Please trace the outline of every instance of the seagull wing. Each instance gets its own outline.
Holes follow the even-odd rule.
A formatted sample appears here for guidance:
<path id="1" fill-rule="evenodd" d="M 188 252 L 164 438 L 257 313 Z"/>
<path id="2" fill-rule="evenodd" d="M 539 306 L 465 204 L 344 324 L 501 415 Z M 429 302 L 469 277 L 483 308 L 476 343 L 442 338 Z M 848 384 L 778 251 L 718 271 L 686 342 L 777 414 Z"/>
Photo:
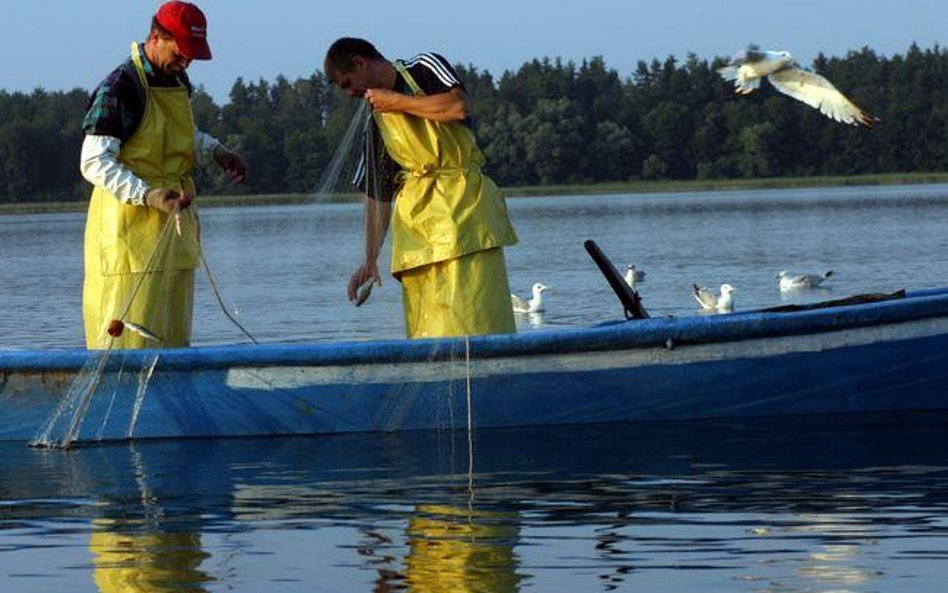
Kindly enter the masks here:
<path id="1" fill-rule="evenodd" d="M 745 61 L 758 61 L 764 58 L 764 53 L 757 44 L 749 44 L 742 53 L 743 57 Z"/>
<path id="2" fill-rule="evenodd" d="M 803 274 L 793 279 L 795 283 L 810 288 L 819 286 L 823 282 L 824 278 L 823 276 L 814 274 Z"/>
<path id="3" fill-rule="evenodd" d="M 757 44 L 749 44 L 749 45 L 735 53 L 731 56 L 729 64 L 734 65 L 738 65 L 750 62 L 758 61 L 764 58 L 764 53 Z"/>
<path id="4" fill-rule="evenodd" d="M 844 95 L 827 79 L 819 75 L 800 68 L 789 67 L 770 74 L 767 78 L 777 90 L 806 104 L 817 109 L 826 116 L 836 121 L 855 125 L 860 124 L 871 129 L 875 119 L 858 107 Z"/>
<path id="5" fill-rule="evenodd" d="M 696 283 L 693 287 L 693 294 L 695 299 L 703 309 L 710 310 L 716 308 L 717 299 L 713 292 L 711 292 L 707 287 L 699 287 Z"/>
<path id="6" fill-rule="evenodd" d="M 511 301 L 514 312 L 530 312 L 530 306 L 528 302 L 519 296 L 515 294 L 511 293 Z"/>

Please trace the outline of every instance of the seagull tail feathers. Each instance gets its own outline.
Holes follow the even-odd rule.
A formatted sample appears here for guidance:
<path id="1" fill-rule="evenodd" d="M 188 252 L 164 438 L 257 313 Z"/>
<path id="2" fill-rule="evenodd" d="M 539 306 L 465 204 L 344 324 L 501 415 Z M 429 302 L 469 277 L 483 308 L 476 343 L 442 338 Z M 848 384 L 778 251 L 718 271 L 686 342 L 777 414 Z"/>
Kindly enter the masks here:
<path id="1" fill-rule="evenodd" d="M 693 283 L 693 296 L 695 300 L 701 308 L 706 310 L 714 307 L 713 303 L 707 303 L 702 292 L 702 288 L 695 283 Z"/>

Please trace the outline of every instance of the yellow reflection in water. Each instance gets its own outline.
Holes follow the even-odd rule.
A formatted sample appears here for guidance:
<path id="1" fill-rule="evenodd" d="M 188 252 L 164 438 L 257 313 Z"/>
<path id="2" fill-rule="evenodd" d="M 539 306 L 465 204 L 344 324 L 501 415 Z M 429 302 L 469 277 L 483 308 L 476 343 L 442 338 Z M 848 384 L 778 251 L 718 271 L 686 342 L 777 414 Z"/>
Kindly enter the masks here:
<path id="1" fill-rule="evenodd" d="M 210 555 L 202 551 L 200 534 L 185 532 L 154 532 L 138 533 L 123 531 L 121 522 L 109 520 L 95 520 L 89 546 L 93 555 L 94 579 L 100 593 L 160 593 L 173 591 L 177 593 L 206 593 L 205 584 L 213 579 L 199 568 L 203 560 Z"/>
<path id="2" fill-rule="evenodd" d="M 416 512 L 409 520 L 407 527 L 409 550 L 405 563 L 405 580 L 409 590 L 417 593 L 470 592 L 508 593 L 517 591 L 520 578 L 517 573 L 514 546 L 518 532 L 516 517 L 511 513 L 485 512 L 444 505 L 425 504 L 416 506 Z"/>

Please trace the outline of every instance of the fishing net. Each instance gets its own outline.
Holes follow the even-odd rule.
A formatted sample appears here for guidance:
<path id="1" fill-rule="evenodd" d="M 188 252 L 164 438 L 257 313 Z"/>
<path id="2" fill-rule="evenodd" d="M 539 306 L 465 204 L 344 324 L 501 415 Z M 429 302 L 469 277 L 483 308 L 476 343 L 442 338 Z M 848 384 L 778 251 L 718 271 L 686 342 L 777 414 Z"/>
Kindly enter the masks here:
<path id="1" fill-rule="evenodd" d="M 90 350 L 85 363 L 78 371 L 56 408 L 29 443 L 32 447 L 70 448 L 79 440 L 100 440 L 132 437 L 145 401 L 148 385 L 157 367 L 162 349 L 187 346 L 190 341 L 195 269 L 181 269 L 181 251 L 189 248 L 186 228 L 199 225 L 194 208 L 177 210 L 165 218 L 141 271 L 121 276 L 102 276 L 101 284 L 96 286 L 103 308 L 112 307 L 111 314 L 87 327 Z M 197 263 L 203 270 L 223 313 L 246 338 L 255 343 L 256 339 L 227 308 L 204 255 L 200 250 L 200 241 L 195 241 L 198 250 Z M 95 426 L 81 434 L 91 408 Z M 128 356 L 133 351 L 144 351 L 134 356 Z"/>
<path id="2" fill-rule="evenodd" d="M 469 380 L 473 365 L 467 338 L 457 338 L 432 346 L 406 347 L 405 343 L 366 349 L 366 359 L 341 365 L 299 370 L 296 383 L 312 382 L 309 388 L 316 392 L 320 403 L 311 410 L 320 423 L 340 431 L 372 431 L 435 426 L 452 448 L 447 454 L 468 466 L 466 455 L 453 451 L 454 432 L 470 423 L 471 395 Z M 404 327 L 400 283 L 391 276 L 389 218 L 401 176 L 399 166 L 389 157 L 366 100 L 356 100 L 349 124 L 310 199 L 314 244 L 318 244 L 326 226 L 324 215 L 340 201 L 349 212 L 361 211 L 352 224 L 360 225 L 348 239 L 349 248 L 343 251 L 346 262 L 324 261 L 312 272 L 314 276 L 332 271 L 329 277 L 320 277 L 321 282 L 330 284 L 329 298 L 338 298 L 348 288 L 349 314 L 357 319 L 366 339 L 379 339 L 376 327 L 381 317 L 396 317 L 399 326 Z M 298 393 L 277 369 L 240 369 L 241 380 L 248 384 L 263 385 L 290 401 Z"/>
<path id="3" fill-rule="evenodd" d="M 176 242 L 180 238 L 183 212 L 177 210 L 164 223 L 142 272 L 131 275 L 127 291 L 115 309 L 113 317 L 102 327 L 86 359 L 55 409 L 30 442 L 32 447 L 70 448 L 78 441 L 91 406 L 95 405 L 96 413 L 92 415 L 97 424 L 85 433 L 90 440 L 129 438 L 133 435 L 142 407 L 149 382 L 155 371 L 161 351 L 168 344 L 178 346 L 187 341 L 190 330 L 190 319 L 179 320 L 181 307 L 190 312 L 190 300 L 193 287 L 193 271 L 180 271 L 175 264 Z M 134 357 L 128 354 L 138 350 L 145 350 Z M 254 338 L 234 320 L 249 338 Z"/>
<path id="4" fill-rule="evenodd" d="M 198 425 L 202 417 L 230 413 L 222 400 L 227 394 L 202 393 L 189 378 L 195 369 L 169 369 L 162 366 L 162 353 L 166 348 L 184 345 L 173 321 L 179 303 L 194 293 L 194 276 L 183 276 L 174 263 L 181 241 L 181 218 L 196 215 L 186 210 L 168 217 L 142 274 L 138 274 L 100 336 L 99 349 L 91 352 L 57 407 L 30 444 L 34 446 L 69 448 L 78 442 L 135 438 L 142 416 L 170 414 L 179 425 L 166 428 L 190 435 L 188 421 Z M 437 426 L 453 444 L 455 430 L 473 425 L 470 377 L 475 367 L 469 339 L 461 338 L 418 349 L 394 349 L 386 361 L 369 358 L 354 366 L 302 369 L 302 375 L 319 377 L 309 386 L 286 381 L 285 372 L 264 367 L 232 369 L 227 373 L 228 390 L 241 386 L 268 399 L 255 402 L 261 415 L 299 414 L 300 398 L 305 396 L 314 431 L 368 431 Z M 328 208 L 338 206 L 350 209 L 362 202 L 349 234 L 352 244 L 349 261 L 335 262 L 334 273 L 317 281 L 331 285 L 336 298 L 344 299 L 342 290 L 351 277 L 351 311 L 370 320 L 384 308 L 384 314 L 401 316 L 399 283 L 392 279 L 384 246 L 398 175 L 392 160 L 385 158 L 385 149 L 365 101 L 353 101 L 349 122 L 327 167 L 302 212 L 313 227 L 313 243 L 318 243 L 322 220 Z M 199 263 L 219 309 L 226 315 L 240 340 L 258 343 L 234 308 L 228 307 L 202 248 Z M 359 409 L 350 414 L 340 401 L 360 401 Z M 366 323 L 365 336 L 374 339 L 371 322 Z M 386 290 L 387 299 L 378 299 L 379 290 Z M 151 387 L 157 380 L 161 386 L 156 393 Z M 147 403 L 159 396 L 160 403 Z M 214 427 L 214 417 L 205 424 Z"/>

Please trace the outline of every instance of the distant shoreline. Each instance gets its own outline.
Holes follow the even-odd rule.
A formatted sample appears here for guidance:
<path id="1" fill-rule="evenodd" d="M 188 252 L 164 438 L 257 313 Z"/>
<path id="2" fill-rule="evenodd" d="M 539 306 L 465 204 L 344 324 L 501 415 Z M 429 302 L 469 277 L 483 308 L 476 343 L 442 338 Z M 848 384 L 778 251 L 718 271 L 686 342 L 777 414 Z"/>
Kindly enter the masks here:
<path id="1" fill-rule="evenodd" d="M 905 174 L 894 174 L 734 179 L 667 181 L 638 181 L 585 184 L 508 187 L 502 188 L 504 195 L 511 199 L 522 197 L 580 195 L 664 193 L 739 190 L 858 186 L 902 185 L 948 183 L 948 173 L 909 173 Z M 200 196 L 201 207 L 208 207 L 304 204 L 313 201 L 314 194 L 289 193 L 283 194 L 238 195 L 228 196 Z M 46 202 L 0 204 L 0 215 L 12 214 L 78 212 L 85 211 L 88 205 L 86 201 Z M 358 193 L 339 195 L 330 201 L 336 203 L 357 202 L 362 198 Z"/>

